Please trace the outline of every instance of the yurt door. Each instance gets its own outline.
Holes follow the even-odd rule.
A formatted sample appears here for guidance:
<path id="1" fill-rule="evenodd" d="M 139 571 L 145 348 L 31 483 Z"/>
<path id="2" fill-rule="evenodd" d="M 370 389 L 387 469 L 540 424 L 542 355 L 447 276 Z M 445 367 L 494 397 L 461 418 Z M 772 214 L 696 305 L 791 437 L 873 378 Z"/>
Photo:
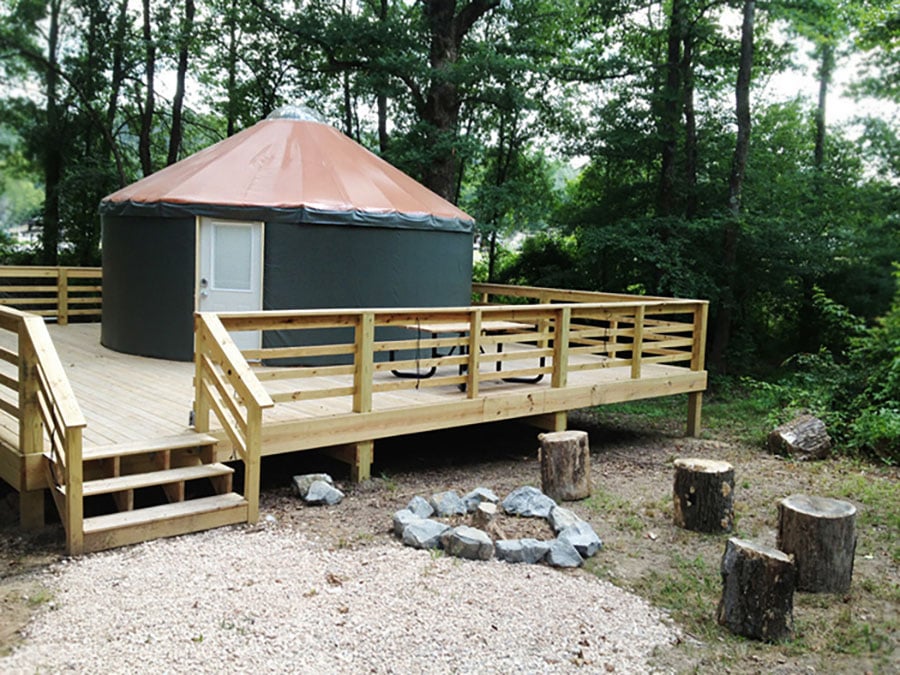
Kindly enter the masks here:
<path id="1" fill-rule="evenodd" d="M 256 311 L 262 309 L 262 222 L 244 222 L 207 218 L 201 218 L 199 225 L 199 252 L 197 286 L 197 306 L 200 311 Z M 260 347 L 260 333 L 256 331 L 234 332 L 232 336 L 239 349 L 255 349 Z"/>

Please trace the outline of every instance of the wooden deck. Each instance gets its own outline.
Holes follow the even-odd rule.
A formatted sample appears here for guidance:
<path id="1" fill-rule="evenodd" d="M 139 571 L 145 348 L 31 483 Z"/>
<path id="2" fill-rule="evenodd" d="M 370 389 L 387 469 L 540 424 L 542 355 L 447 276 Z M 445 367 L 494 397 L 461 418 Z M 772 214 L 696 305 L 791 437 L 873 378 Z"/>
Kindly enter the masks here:
<path id="1" fill-rule="evenodd" d="M 482 385 L 479 398 L 472 403 L 456 384 L 374 393 L 371 415 L 374 426 L 352 423 L 352 395 L 288 403 L 264 411 L 263 455 L 345 444 L 367 439 L 415 432 L 518 417 L 536 416 L 557 411 L 559 395 L 553 394 L 549 377 L 536 384 L 493 382 Z M 100 346 L 100 324 L 47 325 L 87 424 L 83 431 L 85 448 L 167 437 L 188 431 L 194 396 L 194 364 L 127 355 Z M 578 407 L 703 390 L 706 383 L 705 372 L 692 372 L 689 368 L 660 364 L 645 365 L 640 380 L 632 381 L 628 365 L 570 373 L 565 399 Z M 351 386 L 350 375 L 314 378 L 306 383 L 310 390 Z M 281 425 L 293 426 L 306 425 L 306 432 L 293 438 L 277 428 Z M 0 347 L 15 348 L 13 335 L 0 331 Z M 265 385 L 272 395 L 289 389 L 287 385 L 277 381 Z M 375 382 L 390 383 L 396 380 L 390 372 L 379 372 L 374 377 Z M 232 453 L 225 438 L 219 457 L 227 460 Z M 456 374 L 451 365 L 440 368 L 436 377 Z M 10 436 L 18 433 L 9 418 L 2 419 Z M 583 364 L 602 357 L 583 356 L 572 360 Z M 211 431 L 221 433 L 221 426 L 213 423 Z M 484 364 L 480 370 L 487 373 L 491 366 Z"/>
<path id="2" fill-rule="evenodd" d="M 688 394 L 687 432 L 697 434 L 707 375 L 703 365 L 707 305 L 703 301 L 480 285 L 481 304 L 455 308 L 312 310 L 195 315 L 195 361 L 184 363 L 121 354 L 101 347 L 99 324 L 46 325 L 41 317 L 0 306 L 0 477 L 19 491 L 22 525 L 34 527 L 43 523 L 43 493 L 50 489 L 66 529 L 68 551 L 77 553 L 258 519 L 261 456 L 320 448 L 348 464 L 353 481 L 369 477 L 378 438 L 519 418 L 548 430 L 564 430 L 568 410 L 635 399 Z M 240 352 L 229 332 L 261 331 L 269 346 Z M 242 495 L 234 491 L 228 461 L 243 462 Z M 85 516 L 85 503 L 102 497 L 108 501 L 105 514 Z M 147 489 L 159 500 L 147 505 Z"/>

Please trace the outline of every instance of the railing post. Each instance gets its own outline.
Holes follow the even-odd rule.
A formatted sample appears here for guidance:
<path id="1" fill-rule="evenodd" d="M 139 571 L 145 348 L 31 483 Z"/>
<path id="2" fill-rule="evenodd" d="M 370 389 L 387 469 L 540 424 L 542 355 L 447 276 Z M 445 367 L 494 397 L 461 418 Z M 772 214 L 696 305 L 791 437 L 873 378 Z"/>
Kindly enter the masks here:
<path id="1" fill-rule="evenodd" d="M 22 471 L 17 488 L 19 492 L 20 522 L 23 529 L 40 529 L 45 523 L 43 490 L 28 490 L 29 456 L 43 452 L 43 427 L 38 400 L 38 382 L 35 372 L 37 365 L 37 355 L 25 329 L 25 321 L 19 321 L 19 369 L 18 373 L 19 389 L 18 399 L 19 415 L 19 451 L 23 456 Z"/>
<path id="2" fill-rule="evenodd" d="M 708 303 L 703 302 L 697 305 L 694 310 L 694 321 L 692 337 L 691 366 L 691 371 L 702 371 L 705 367 L 705 350 L 708 313 Z M 687 435 L 693 437 L 699 436 L 701 424 L 703 392 L 691 392 L 688 396 L 688 406 Z"/>
<path id="3" fill-rule="evenodd" d="M 372 412 L 372 407 L 374 365 L 374 312 L 364 312 L 359 315 L 355 329 L 354 376 L 353 412 L 363 413 Z"/>
<path id="4" fill-rule="evenodd" d="M 547 318 L 538 320 L 537 326 L 538 332 L 542 334 L 546 334 L 549 328 L 549 322 Z M 543 305 L 548 305 L 551 301 L 550 295 L 545 291 L 540 293 L 539 297 L 538 304 Z M 537 342 L 536 346 L 539 348 L 544 349 L 548 347 L 550 338 L 544 337 Z"/>
<path id="5" fill-rule="evenodd" d="M 57 289 L 57 325 L 64 326 L 68 324 L 69 311 L 68 304 L 68 268 L 64 267 L 58 268 Z"/>
<path id="6" fill-rule="evenodd" d="M 553 368 L 551 378 L 551 387 L 556 388 L 564 388 L 567 384 L 569 349 L 569 338 L 571 319 L 571 306 L 566 305 L 555 311 L 553 343 Z"/>
<path id="7" fill-rule="evenodd" d="M 261 475 L 262 418 L 262 409 L 254 403 L 247 402 L 247 412 L 246 459 L 245 457 L 244 497 L 248 503 L 248 523 L 256 523 L 259 518 L 259 502 Z"/>
<path id="8" fill-rule="evenodd" d="M 65 433 L 66 453 L 65 471 L 66 477 L 66 491 L 65 495 L 66 507 L 66 525 L 67 549 L 70 555 L 77 555 L 83 552 L 84 545 L 83 528 L 83 481 L 82 448 L 83 437 L 81 428 L 68 428 Z"/>
<path id="9" fill-rule="evenodd" d="M 636 307 L 634 316 L 633 337 L 631 367 L 631 379 L 640 379 L 641 375 L 643 339 L 645 311 L 645 306 L 642 304 Z"/>
<path id="10" fill-rule="evenodd" d="M 195 363 L 193 425 L 196 432 L 208 432 L 210 427 L 209 419 L 210 415 L 210 404 L 207 398 L 203 384 L 204 368 L 202 356 L 207 353 L 207 341 L 211 339 L 205 321 L 198 313 L 194 318 L 195 328 Z"/>
<path id="11" fill-rule="evenodd" d="M 479 308 L 471 310 L 469 319 L 470 327 L 468 343 L 468 358 L 466 388 L 467 398 L 472 399 L 478 397 L 479 393 L 480 358 L 481 348 L 482 326 L 482 312 Z"/>

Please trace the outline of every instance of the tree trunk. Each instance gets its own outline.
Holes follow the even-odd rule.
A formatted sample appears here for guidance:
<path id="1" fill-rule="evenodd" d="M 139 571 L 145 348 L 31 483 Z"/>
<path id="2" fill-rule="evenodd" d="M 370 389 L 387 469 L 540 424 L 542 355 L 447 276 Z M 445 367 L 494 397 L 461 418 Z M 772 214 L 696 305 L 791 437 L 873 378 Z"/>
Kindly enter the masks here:
<path id="1" fill-rule="evenodd" d="M 228 53 L 226 65 L 227 71 L 227 89 L 226 93 L 227 99 L 227 111 L 226 133 L 229 138 L 236 132 L 237 112 L 237 97 L 236 93 L 237 67 L 237 33 L 238 13 L 237 0 L 232 0 L 227 19 L 227 23 L 229 32 Z"/>
<path id="2" fill-rule="evenodd" d="M 666 80 L 662 90 L 659 132 L 662 143 L 660 176 L 658 194 L 658 215 L 667 216 L 672 214 L 675 202 L 676 162 L 678 139 L 678 124 L 680 117 L 681 85 L 681 46 L 684 22 L 684 0 L 672 0 L 668 31 L 666 73 Z"/>
<path id="3" fill-rule="evenodd" d="M 387 97 L 383 92 L 379 91 L 376 98 L 376 102 L 378 126 L 378 132 L 379 148 L 382 158 L 387 153 L 389 145 L 389 136 L 387 126 L 387 119 L 388 101 Z M 388 17 L 388 0 L 380 0 L 379 19 L 382 22 L 386 22 Z"/>
<path id="4" fill-rule="evenodd" d="M 459 89 L 451 74 L 458 60 L 460 45 L 476 21 L 500 4 L 500 0 L 472 0 L 456 12 L 456 0 L 424 0 L 423 5 L 424 14 L 430 31 L 430 43 L 429 60 L 431 79 L 420 114 L 429 129 L 429 144 L 434 151 L 423 173 L 423 183 L 440 196 L 452 202 L 455 196 L 455 179 L 458 159 L 455 146 L 461 101 Z"/>
<path id="5" fill-rule="evenodd" d="M 557 501 L 573 501 L 589 497 L 591 493 L 590 464 L 590 450 L 587 432 L 580 431 L 563 431 L 540 434 L 542 490 L 546 495 Z"/>
<path id="6" fill-rule="evenodd" d="M 674 524 L 688 530 L 711 533 L 729 531 L 733 528 L 734 469 L 731 464 L 722 461 L 692 458 L 675 459 L 675 473 L 673 489 Z"/>
<path id="7" fill-rule="evenodd" d="M 729 344 L 735 302 L 734 287 L 737 280 L 737 248 L 741 210 L 742 192 L 751 133 L 750 88 L 754 49 L 753 42 L 755 0 L 744 0 L 739 67 L 736 88 L 736 103 L 737 135 L 729 182 L 728 209 L 731 217 L 725 229 L 722 253 L 722 261 L 727 277 L 723 289 L 722 298 L 716 316 L 710 353 L 710 364 L 724 370 L 725 356 Z"/>
<path id="8" fill-rule="evenodd" d="M 188 67 L 189 49 L 192 37 L 195 9 L 194 0 L 185 0 L 185 12 L 181 32 L 178 62 L 176 78 L 176 91 L 173 99 L 172 112 L 172 120 L 167 159 L 167 165 L 173 164 L 177 161 L 183 138 L 183 124 L 182 120 L 183 104 L 185 93 L 185 80 Z"/>
<path id="9" fill-rule="evenodd" d="M 821 48 L 821 57 L 818 74 L 819 84 L 818 103 L 815 116 L 816 130 L 814 152 L 814 165 L 817 170 L 821 170 L 824 166 L 826 134 L 826 105 L 828 92 L 834 67 L 834 50 L 832 45 L 826 42 Z"/>
<path id="10" fill-rule="evenodd" d="M 685 129 L 685 171 L 686 189 L 685 214 L 688 219 L 692 219 L 696 216 L 697 208 L 698 141 L 694 100 L 695 88 L 694 84 L 693 57 L 694 37 L 686 34 L 683 44 L 681 67 L 681 78 L 683 85 L 683 110 Z"/>
<path id="11" fill-rule="evenodd" d="M 106 112 L 106 126 L 108 131 L 107 150 L 108 155 L 115 157 L 119 183 L 120 187 L 125 185 L 126 179 L 124 168 L 118 150 L 115 146 L 113 135 L 118 109 L 119 96 L 123 85 L 125 76 L 124 59 L 124 51 L 128 26 L 128 0 L 121 0 L 118 9 L 113 45 L 112 68 Z"/>
<path id="12" fill-rule="evenodd" d="M 44 181 L 45 197 L 41 243 L 41 262 L 46 265 L 56 265 L 58 261 L 58 253 L 60 237 L 60 199 L 59 190 L 62 173 L 63 158 L 61 122 L 58 106 L 58 54 L 61 6 L 62 0 L 54 0 L 50 5 L 48 33 L 48 59 L 45 75 L 46 109 L 47 133 L 44 146 Z"/>
<path id="13" fill-rule="evenodd" d="M 151 137 L 153 126 L 155 110 L 155 88 L 154 84 L 156 51 L 152 35 L 152 29 L 150 0 L 142 0 L 143 14 L 143 36 L 145 52 L 145 84 L 146 88 L 144 105 L 141 111 L 141 122 L 138 146 L 138 152 L 143 174 L 147 176 L 154 172 L 151 153 Z"/>
<path id="14" fill-rule="evenodd" d="M 731 538 L 727 543 L 721 566 L 723 589 L 717 612 L 717 621 L 735 634 L 754 639 L 773 642 L 789 638 L 792 632 L 793 616 L 793 595 L 795 584 L 795 569 L 792 559 L 781 551 L 736 538 Z"/>
<path id="15" fill-rule="evenodd" d="M 852 578 L 857 537 L 855 527 L 856 508 L 850 503 L 829 498 L 801 495 L 792 495 L 782 500 L 778 506 L 779 520 L 778 524 L 777 547 L 786 553 L 794 555 L 796 561 L 798 590 L 814 592 L 843 593 L 849 589 Z"/>

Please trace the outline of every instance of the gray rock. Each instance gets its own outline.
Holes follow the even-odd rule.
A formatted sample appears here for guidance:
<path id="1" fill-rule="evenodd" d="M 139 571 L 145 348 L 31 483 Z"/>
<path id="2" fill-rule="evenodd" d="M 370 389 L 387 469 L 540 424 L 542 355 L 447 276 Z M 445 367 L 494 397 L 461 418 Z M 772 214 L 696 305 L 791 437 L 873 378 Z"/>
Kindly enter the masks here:
<path id="1" fill-rule="evenodd" d="M 549 550 L 545 559 L 551 566 L 567 568 L 579 567 L 583 564 L 583 560 L 573 545 L 558 538 L 550 542 Z"/>
<path id="2" fill-rule="evenodd" d="M 335 505 L 341 502 L 346 495 L 332 485 L 323 480 L 312 482 L 307 491 L 303 501 L 310 505 Z"/>
<path id="3" fill-rule="evenodd" d="M 531 486 L 524 486 L 514 490 L 502 501 L 502 507 L 507 514 L 520 516 L 548 518 L 552 508 L 556 506 L 556 502 L 536 488 Z"/>
<path id="4" fill-rule="evenodd" d="M 441 544 L 441 535 L 451 528 L 447 525 L 430 519 L 419 519 L 408 524 L 404 529 L 402 535 L 402 539 L 403 543 L 414 548 L 425 549 L 431 549 L 440 548 Z"/>
<path id="5" fill-rule="evenodd" d="M 396 512 L 393 516 L 393 530 L 396 536 L 401 537 L 406 526 L 415 521 L 421 520 L 423 519 L 408 509 L 403 509 Z"/>
<path id="6" fill-rule="evenodd" d="M 485 502 L 493 504 L 497 504 L 500 500 L 495 493 L 488 488 L 478 487 L 463 497 L 466 508 L 469 513 L 474 512 L 481 503 Z"/>
<path id="7" fill-rule="evenodd" d="M 557 534 L 571 526 L 581 521 L 581 518 L 571 510 L 560 506 L 557 506 L 551 509 L 548 519 L 549 524 Z"/>
<path id="8" fill-rule="evenodd" d="M 441 543 L 444 550 L 450 555 L 457 557 L 474 560 L 488 560 L 494 555 L 494 546 L 489 536 L 481 530 L 467 526 L 460 526 L 444 532 L 441 536 Z"/>
<path id="9" fill-rule="evenodd" d="M 551 543 L 546 541 L 540 541 L 535 539 L 527 538 L 526 539 L 504 540 L 497 541 L 495 544 L 495 552 L 498 559 L 511 563 L 521 563 L 534 564 L 543 560 L 550 550 Z"/>
<path id="10" fill-rule="evenodd" d="M 322 473 L 299 475 L 293 477 L 292 482 L 293 493 L 300 498 L 305 498 L 311 485 L 317 481 L 323 481 L 330 485 L 333 485 L 333 480 L 330 475 Z"/>
<path id="11" fill-rule="evenodd" d="M 429 502 L 438 517 L 447 517 L 455 515 L 465 515 L 467 512 L 466 507 L 463 501 L 455 491 L 444 491 L 446 492 L 436 493 L 430 498 Z"/>
<path id="12" fill-rule="evenodd" d="M 495 520 L 498 510 L 497 504 L 488 502 L 483 502 L 478 504 L 472 516 L 472 525 L 478 529 L 487 530 Z"/>
<path id="13" fill-rule="evenodd" d="M 434 509 L 427 500 L 420 496 L 415 496 L 410 501 L 406 508 L 420 518 L 430 518 L 434 513 Z"/>
<path id="14" fill-rule="evenodd" d="M 560 532 L 558 540 L 566 542 L 572 545 L 578 552 L 582 558 L 589 558 L 602 548 L 602 541 L 594 531 L 590 524 L 584 521 L 580 521 Z"/>

